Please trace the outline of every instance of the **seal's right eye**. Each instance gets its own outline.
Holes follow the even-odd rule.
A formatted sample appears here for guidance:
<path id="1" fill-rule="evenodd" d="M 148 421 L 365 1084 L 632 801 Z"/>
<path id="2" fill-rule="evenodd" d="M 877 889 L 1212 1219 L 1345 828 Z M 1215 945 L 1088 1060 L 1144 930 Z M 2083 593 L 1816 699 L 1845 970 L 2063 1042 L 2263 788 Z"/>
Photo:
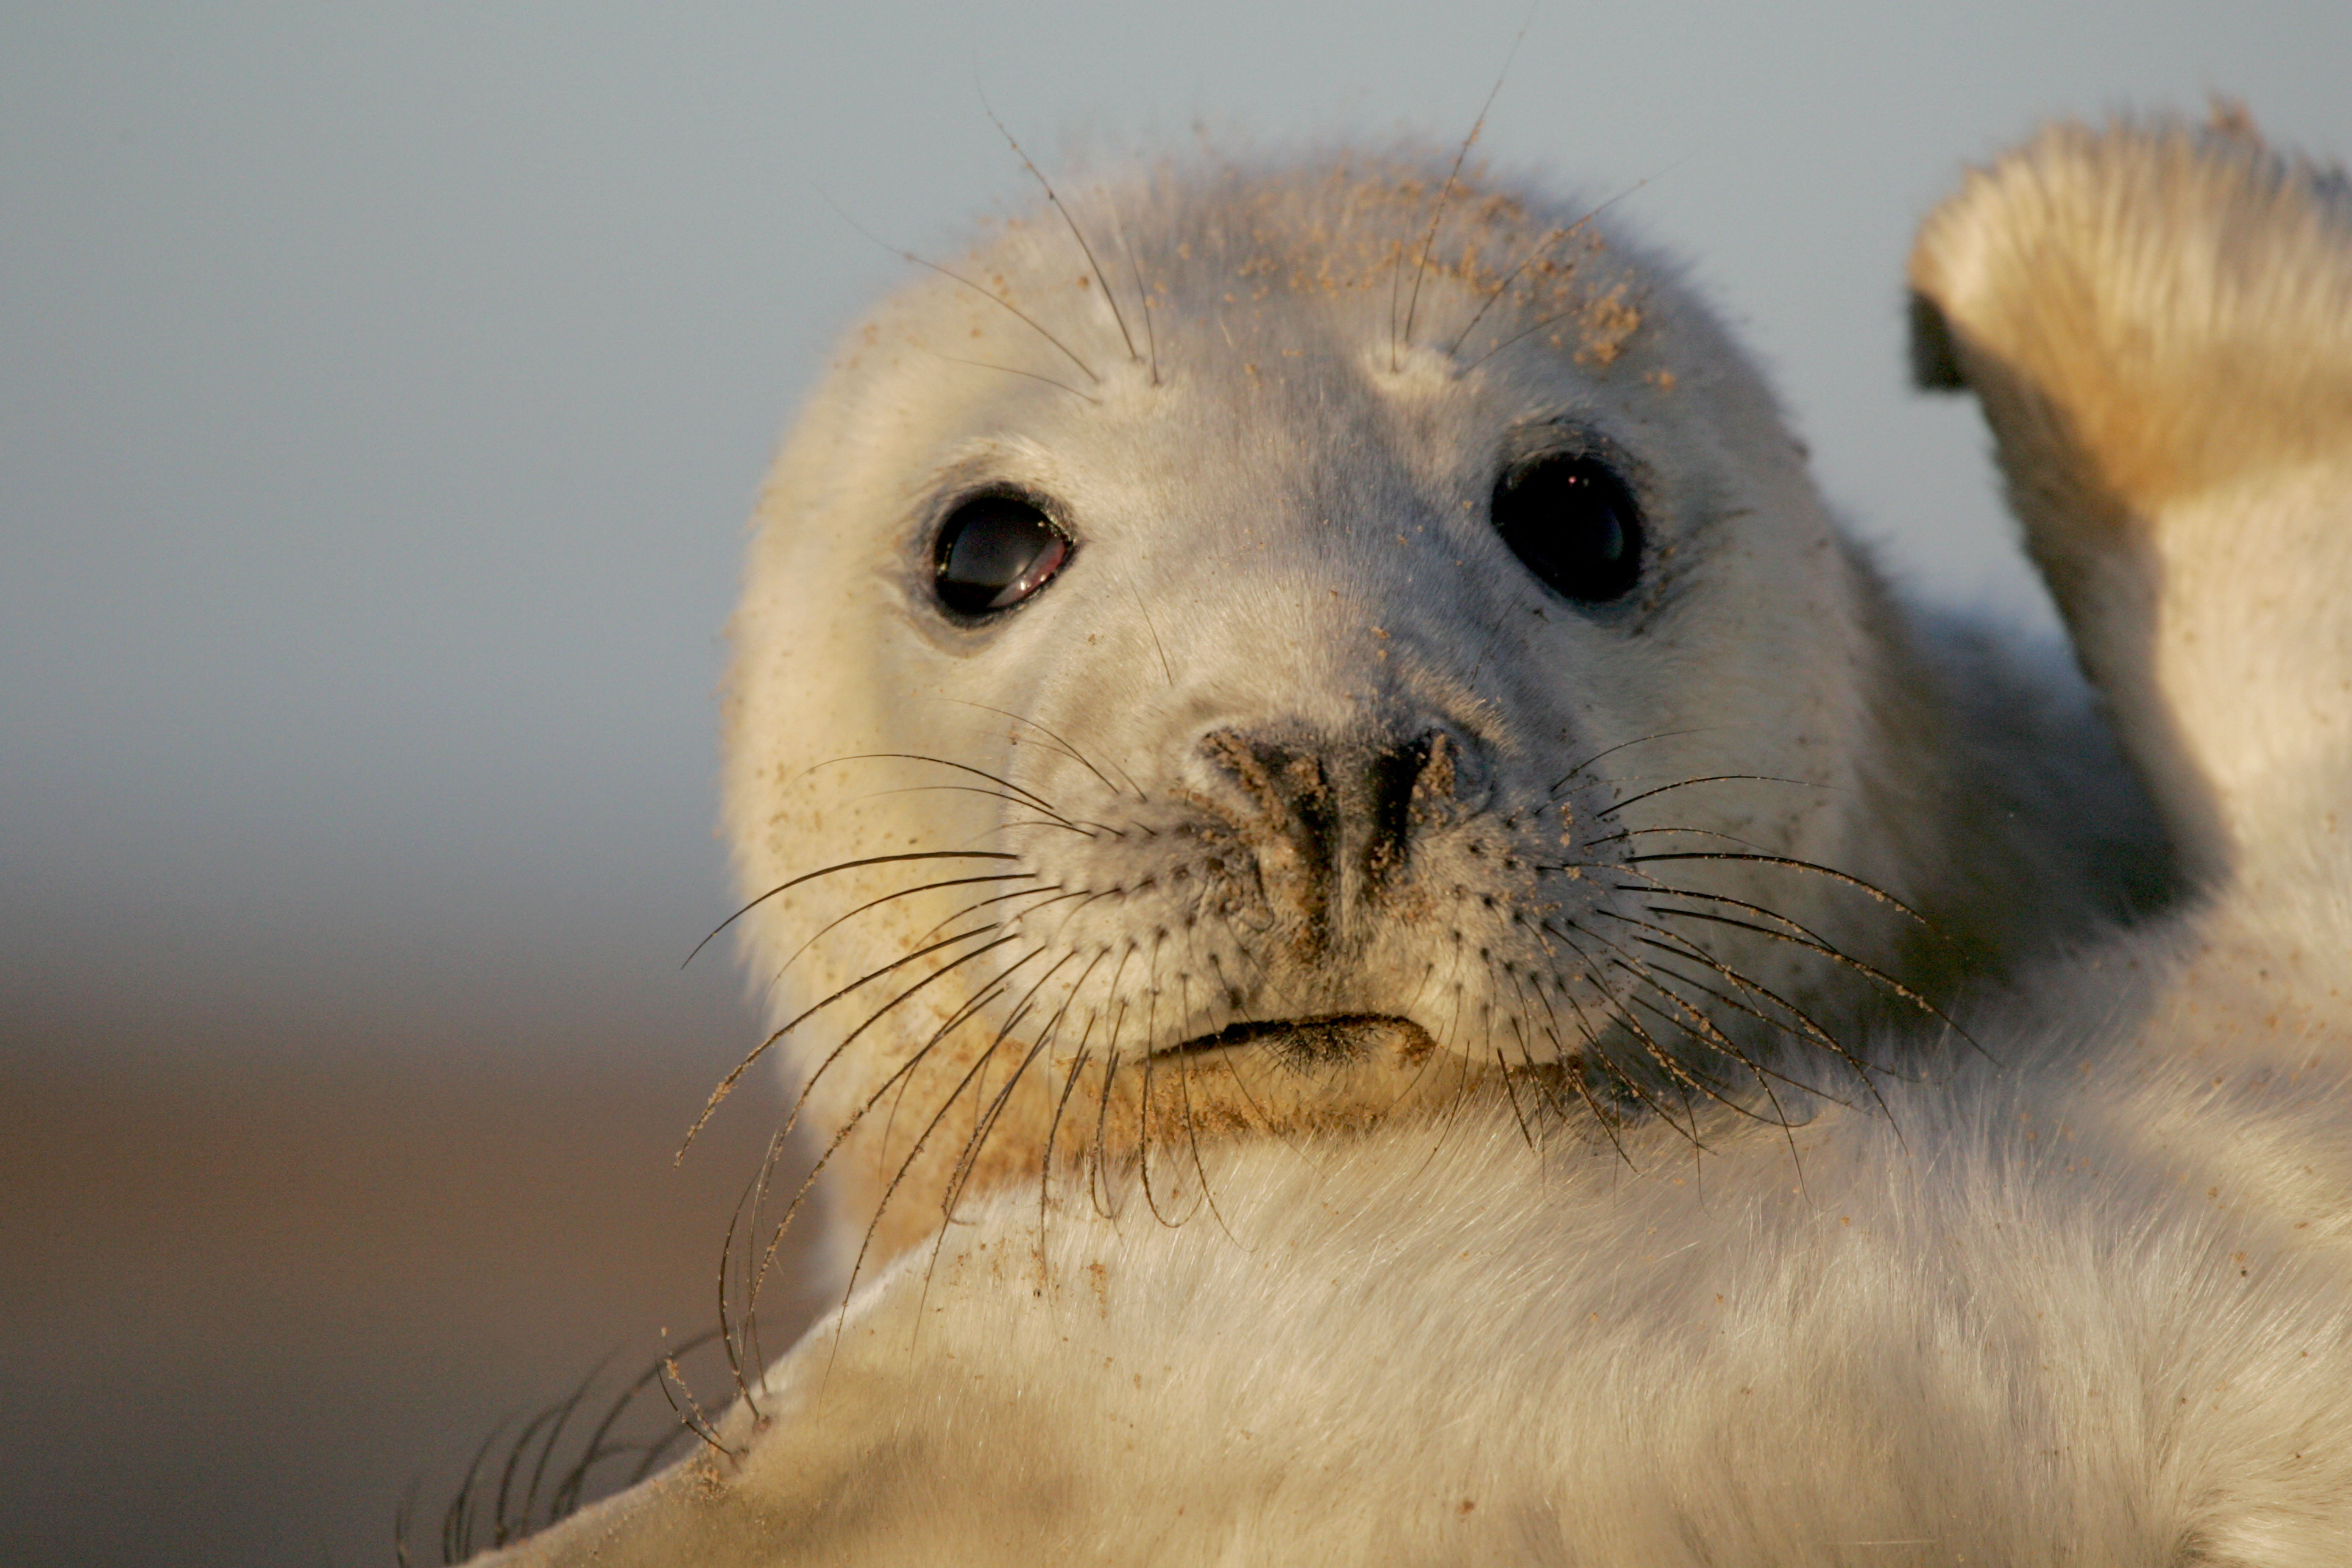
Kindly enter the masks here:
<path id="1" fill-rule="evenodd" d="M 942 524 L 933 548 L 935 594 L 945 608 L 962 616 L 980 616 L 1011 608 L 1038 593 L 1072 554 L 1072 542 L 1036 505 L 1015 495 L 991 493 L 974 497 L 955 507 Z"/>

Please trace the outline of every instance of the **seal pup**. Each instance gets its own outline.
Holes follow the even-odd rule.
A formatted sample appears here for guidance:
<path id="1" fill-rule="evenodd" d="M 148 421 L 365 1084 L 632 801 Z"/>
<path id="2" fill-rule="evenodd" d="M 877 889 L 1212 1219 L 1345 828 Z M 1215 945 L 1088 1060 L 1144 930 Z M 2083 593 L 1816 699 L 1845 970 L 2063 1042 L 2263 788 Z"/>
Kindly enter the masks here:
<path id="1" fill-rule="evenodd" d="M 1465 174 L 1462 159 L 1344 152 L 1288 161 L 1160 164 L 1044 204 L 898 294 L 854 331 L 774 467 L 756 518 L 729 697 L 725 808 L 748 900 L 742 942 L 832 1179 L 846 1266 L 931 1237 L 967 1192 L 1077 1176 L 1095 1205 L 1176 1215 L 1215 1200 L 1197 1181 L 1204 1141 L 1328 1131 L 1496 1087 L 1522 1116 L 1599 1131 L 1655 1118 L 1695 1134 L 1703 1107 L 1801 1122 L 1819 1094 L 1868 1097 L 1863 1032 L 1887 1015 L 1931 1020 L 1956 986 L 2120 913 L 2162 873 L 2158 831 L 2098 725 L 1992 652 L 1907 615 L 1832 521 L 1765 383 L 1670 268 L 1607 228 L 1604 214 Z"/>
<path id="2" fill-rule="evenodd" d="M 1621 1119 L 1615 1150 L 1531 1136 L 1497 1087 L 1313 1139 L 1209 1138 L 1199 1154 L 1223 1226 L 1060 1204 L 1047 1229 L 1021 1191 L 973 1194 L 930 1258 L 907 1257 L 769 1372 L 695 1460 L 499 1559 L 514 1563 L 1378 1562 L 2336 1563 L 2352 1546 L 2352 198 L 2343 180 L 2230 136 L 2162 126 L 2058 130 L 1979 176 L 1929 221 L 1914 260 L 1930 370 L 1980 393 L 2033 547 L 2204 891 L 2181 912 L 2042 967 L 1968 1023 L 1982 1048 L 1915 1037 L 1912 1076 L 1880 1078 L 1884 1104 L 1828 1104 L 1805 1126 L 1771 1127 L 1713 1100 L 1692 1109 L 1707 1152 L 1692 1181 L 1665 1114 Z"/>

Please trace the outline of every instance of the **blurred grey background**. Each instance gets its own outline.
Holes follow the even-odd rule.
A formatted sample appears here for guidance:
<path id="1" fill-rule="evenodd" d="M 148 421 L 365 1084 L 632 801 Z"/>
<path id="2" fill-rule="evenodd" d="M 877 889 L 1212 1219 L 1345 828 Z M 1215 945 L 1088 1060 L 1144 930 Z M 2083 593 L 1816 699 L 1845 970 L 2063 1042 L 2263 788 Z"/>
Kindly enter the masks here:
<path id="1" fill-rule="evenodd" d="M 974 79 L 1034 152 L 1169 144 L 1207 130 L 1273 142 L 1349 131 L 1460 138 L 1528 22 L 1482 145 L 1497 162 L 1622 204 L 1627 222 L 1677 251 L 1778 377 L 1832 496 L 1915 592 L 2048 634 L 2048 613 L 2008 541 L 1973 409 L 1906 389 L 1899 278 L 1911 228 L 1960 168 L 2047 117 L 2243 99 L 2273 139 L 2352 152 L 2352 5 L 1570 5 L 1122 4 L 521 5 L 11 5 L 0 17 L 0 1562 L 388 1563 L 392 1508 L 414 1478 L 430 1511 L 492 1422 L 560 1393 L 604 1352 L 635 1364 L 707 1320 L 710 1265 L 765 1114 L 743 1103 L 679 1170 L 667 1154 L 709 1085 L 752 1036 L 727 961 L 677 962 L 730 906 L 712 825 L 714 690 L 743 518 L 771 445 L 837 330 L 906 268 L 827 205 L 895 245 L 944 252 L 973 216 L 1029 200 L 1024 175 L 982 115 Z"/>

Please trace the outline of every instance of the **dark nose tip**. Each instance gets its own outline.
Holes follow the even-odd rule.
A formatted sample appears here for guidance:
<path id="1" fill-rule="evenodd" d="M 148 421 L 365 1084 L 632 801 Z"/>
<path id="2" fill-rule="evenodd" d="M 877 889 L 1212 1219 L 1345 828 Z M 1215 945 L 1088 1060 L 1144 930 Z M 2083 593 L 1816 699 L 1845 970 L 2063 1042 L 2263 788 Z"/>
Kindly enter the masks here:
<path id="1" fill-rule="evenodd" d="M 1416 839 L 1451 815 L 1460 792 L 1464 743 L 1444 729 L 1430 728 L 1409 736 L 1355 742 L 1329 742 L 1295 731 L 1219 729 L 1202 737 L 1200 752 L 1226 784 L 1235 824 L 1255 851 L 1262 887 L 1278 919 L 1289 925 L 1303 957 L 1318 955 L 1344 935 L 1358 910 L 1376 900 L 1407 869 Z"/>

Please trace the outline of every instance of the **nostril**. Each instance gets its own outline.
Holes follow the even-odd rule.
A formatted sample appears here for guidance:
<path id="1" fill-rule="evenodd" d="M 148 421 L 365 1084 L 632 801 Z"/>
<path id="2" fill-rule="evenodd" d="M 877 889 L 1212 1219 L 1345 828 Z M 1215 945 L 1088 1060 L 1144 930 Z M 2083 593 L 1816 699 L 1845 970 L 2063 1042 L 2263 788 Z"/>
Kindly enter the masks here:
<path id="1" fill-rule="evenodd" d="M 1271 821 L 1309 820 L 1328 816 L 1333 807 L 1331 781 L 1321 750 L 1292 737 L 1253 736 L 1227 728 L 1205 734 L 1199 745 L 1202 754 L 1238 791 L 1256 816 Z"/>
<path id="2" fill-rule="evenodd" d="M 1363 910 L 1405 876 L 1421 841 L 1477 810 L 1486 774 L 1478 748 L 1448 727 L 1430 726 L 1416 732 L 1332 737 L 1302 725 L 1256 731 L 1220 728 L 1200 736 L 1197 753 L 1210 773 L 1210 793 L 1248 848 L 1271 913 L 1289 928 L 1301 958 L 1322 954 L 1333 942 L 1345 942 Z"/>

